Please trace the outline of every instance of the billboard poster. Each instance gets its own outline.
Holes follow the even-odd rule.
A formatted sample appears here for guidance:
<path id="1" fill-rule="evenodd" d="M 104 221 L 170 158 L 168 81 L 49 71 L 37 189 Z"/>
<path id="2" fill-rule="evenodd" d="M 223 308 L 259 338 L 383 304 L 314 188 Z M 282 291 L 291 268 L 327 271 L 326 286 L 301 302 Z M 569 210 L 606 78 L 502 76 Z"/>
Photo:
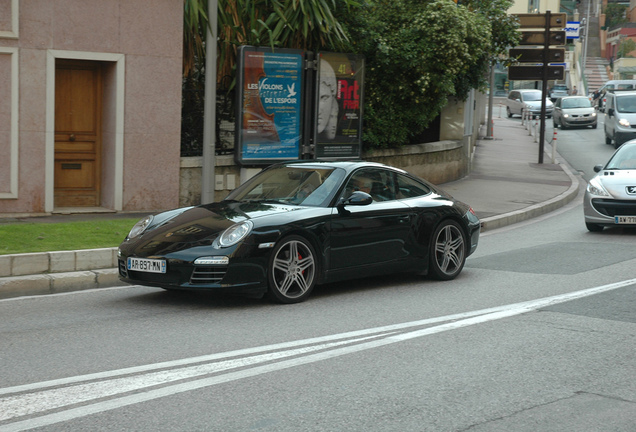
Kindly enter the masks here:
<path id="1" fill-rule="evenodd" d="M 237 87 L 239 91 L 239 100 L 236 127 L 236 150 L 237 162 L 241 164 L 268 164 L 278 161 L 300 159 L 301 132 L 304 52 L 300 50 L 278 50 L 274 51 L 270 48 L 246 46 L 242 46 L 239 52 Z"/>
<path id="2" fill-rule="evenodd" d="M 364 72 L 364 57 L 359 55 L 338 53 L 324 53 L 319 53 L 316 92 L 316 101 L 314 121 L 314 131 L 315 155 L 316 159 L 348 159 L 361 157 L 362 137 L 362 116 Z"/>

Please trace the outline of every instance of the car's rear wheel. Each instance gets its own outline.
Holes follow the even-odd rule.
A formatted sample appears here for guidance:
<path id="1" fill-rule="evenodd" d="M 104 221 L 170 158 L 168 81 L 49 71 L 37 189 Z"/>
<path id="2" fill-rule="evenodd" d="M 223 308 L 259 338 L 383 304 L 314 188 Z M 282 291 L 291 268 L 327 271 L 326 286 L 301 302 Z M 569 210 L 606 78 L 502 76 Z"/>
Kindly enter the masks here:
<path id="1" fill-rule="evenodd" d="M 288 236 L 280 241 L 275 247 L 270 258 L 268 277 L 268 296 L 274 301 L 287 304 L 302 302 L 309 296 L 315 285 L 317 274 L 317 259 L 313 248 L 307 240 L 299 236 Z"/>
<path id="2" fill-rule="evenodd" d="M 430 247 L 429 272 L 432 277 L 441 280 L 450 280 L 455 278 L 461 271 L 465 263 L 466 257 L 466 240 L 464 232 L 458 223 L 452 220 L 444 221 L 435 229 Z"/>
<path id="3" fill-rule="evenodd" d="M 600 225 L 592 223 L 587 223 L 586 221 L 586 228 L 591 232 L 599 232 L 603 230 L 605 228 L 601 225 Z"/>

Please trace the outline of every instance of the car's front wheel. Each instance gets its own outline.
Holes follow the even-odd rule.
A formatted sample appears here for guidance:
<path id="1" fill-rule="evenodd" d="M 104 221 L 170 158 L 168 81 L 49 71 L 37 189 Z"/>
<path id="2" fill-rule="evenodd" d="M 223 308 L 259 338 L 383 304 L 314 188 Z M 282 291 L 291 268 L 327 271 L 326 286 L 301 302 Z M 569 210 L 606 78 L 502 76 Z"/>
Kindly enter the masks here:
<path id="1" fill-rule="evenodd" d="M 506 109 L 507 113 L 507 117 L 510 118 L 513 116 L 512 111 L 511 113 L 510 107 L 507 106 Z"/>
<path id="2" fill-rule="evenodd" d="M 601 225 L 592 223 L 587 223 L 586 221 L 586 228 L 591 232 L 599 232 L 603 230 L 605 228 Z"/>
<path id="3" fill-rule="evenodd" d="M 283 239 L 275 246 L 270 259 L 268 275 L 268 296 L 274 301 L 287 304 L 302 302 L 309 296 L 315 285 L 317 276 L 317 262 L 316 255 L 312 246 L 305 238 L 298 236 L 290 236 Z"/>
<path id="4" fill-rule="evenodd" d="M 450 280 L 455 278 L 461 271 L 465 263 L 466 257 L 466 240 L 464 232 L 458 223 L 452 220 L 446 220 L 435 229 L 430 247 L 429 272 L 432 277 L 441 280 Z"/>

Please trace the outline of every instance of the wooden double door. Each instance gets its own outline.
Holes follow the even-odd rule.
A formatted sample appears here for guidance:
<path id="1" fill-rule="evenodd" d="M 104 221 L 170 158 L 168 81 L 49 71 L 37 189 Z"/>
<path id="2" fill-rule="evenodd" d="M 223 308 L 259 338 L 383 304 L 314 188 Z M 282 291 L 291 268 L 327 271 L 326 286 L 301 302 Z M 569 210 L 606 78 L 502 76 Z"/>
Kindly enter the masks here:
<path id="1" fill-rule="evenodd" d="M 102 66 L 100 62 L 65 60 L 58 59 L 56 63 L 55 104 L 55 136 L 54 207 L 100 207 L 102 133 L 101 129 L 102 117 Z"/>

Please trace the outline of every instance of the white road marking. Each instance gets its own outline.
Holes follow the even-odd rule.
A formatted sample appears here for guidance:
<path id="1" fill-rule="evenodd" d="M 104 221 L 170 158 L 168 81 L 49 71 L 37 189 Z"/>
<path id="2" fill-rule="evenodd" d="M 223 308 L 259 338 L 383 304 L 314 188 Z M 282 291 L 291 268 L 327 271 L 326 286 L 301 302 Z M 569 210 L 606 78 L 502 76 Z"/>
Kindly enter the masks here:
<path id="1" fill-rule="evenodd" d="M 27 430 L 173 395 L 289 368 L 312 363 L 446 331 L 510 317 L 553 305 L 636 284 L 636 278 L 625 281 L 551 297 L 464 313 L 296 341 L 148 365 L 0 389 L 0 421 L 18 420 L 0 425 L 0 432 Z M 39 417 L 17 420 L 21 417 L 43 413 Z M 106 397 L 112 398 L 87 404 L 88 401 Z"/>

